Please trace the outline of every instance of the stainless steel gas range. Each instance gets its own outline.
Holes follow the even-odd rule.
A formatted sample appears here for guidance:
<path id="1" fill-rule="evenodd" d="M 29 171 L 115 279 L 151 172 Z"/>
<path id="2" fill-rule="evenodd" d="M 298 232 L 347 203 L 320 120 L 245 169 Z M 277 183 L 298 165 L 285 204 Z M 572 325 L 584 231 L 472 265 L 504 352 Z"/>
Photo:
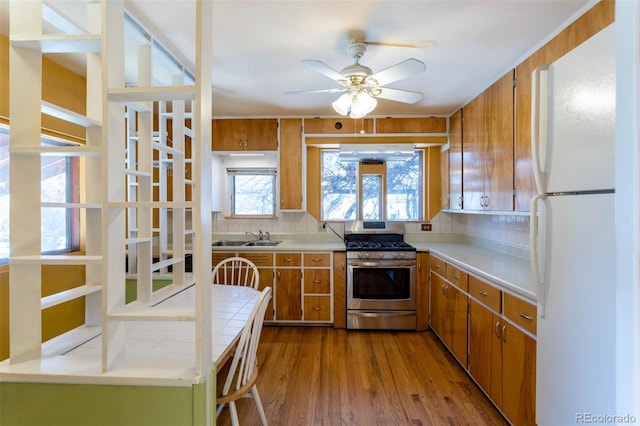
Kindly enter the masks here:
<path id="1" fill-rule="evenodd" d="M 404 241 L 404 224 L 396 222 L 370 221 L 346 222 L 344 235 L 347 258 L 347 329 L 379 329 L 416 330 L 416 249 Z"/>

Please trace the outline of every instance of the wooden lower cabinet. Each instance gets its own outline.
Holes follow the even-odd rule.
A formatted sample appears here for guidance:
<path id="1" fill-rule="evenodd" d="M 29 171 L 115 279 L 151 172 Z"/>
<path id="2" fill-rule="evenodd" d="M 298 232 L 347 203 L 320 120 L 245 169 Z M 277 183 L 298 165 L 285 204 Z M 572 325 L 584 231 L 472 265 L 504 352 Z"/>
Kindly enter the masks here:
<path id="1" fill-rule="evenodd" d="M 429 282 L 430 260 L 430 253 L 420 252 L 417 255 L 417 279 L 416 292 L 417 304 L 416 308 L 417 326 L 417 331 L 423 331 L 428 329 L 428 320 Z"/>
<path id="2" fill-rule="evenodd" d="M 469 314 L 469 359 L 468 372 L 513 425 L 520 426 L 535 425 L 535 389 L 536 343 L 534 339 L 503 318 L 471 298 Z"/>
<path id="3" fill-rule="evenodd" d="M 293 320 L 298 321 L 302 320 L 302 282 L 301 253 L 276 253 L 275 286 L 275 320 Z"/>
<path id="4" fill-rule="evenodd" d="M 503 360 L 503 387 L 502 410 L 505 415 L 513 425 L 535 425 L 535 398 L 536 388 L 535 384 L 536 370 L 536 341 L 532 338 L 509 323 L 504 322 L 502 354 Z"/>
<path id="5" fill-rule="evenodd" d="M 506 292 L 432 255 L 430 261 L 430 307 L 429 323 L 431 328 L 508 420 L 513 426 L 526 426 L 535 425 L 535 411 L 536 339 L 535 306 L 527 301 Z M 451 279 L 463 286 L 468 282 L 468 293 L 453 285 Z"/>
<path id="6" fill-rule="evenodd" d="M 430 292 L 431 300 L 431 327 L 462 365 L 466 367 L 467 363 L 467 306 L 468 300 L 467 295 L 452 285 L 436 274 L 432 272 L 431 277 L 431 288 Z"/>
<path id="7" fill-rule="evenodd" d="M 501 318 L 475 301 L 471 299 L 469 315 L 469 357 L 468 372 L 498 407 L 502 407 L 503 383 L 502 353 L 501 324 Z"/>
<path id="8" fill-rule="evenodd" d="M 310 295 L 304 295 L 304 315 L 303 319 L 306 321 L 329 321 L 331 318 L 330 303 L 331 301 L 330 296 Z"/>
<path id="9" fill-rule="evenodd" d="M 334 328 L 346 328 L 346 252 L 334 252 L 333 257 L 333 274 L 334 298 L 333 302 L 334 316 Z"/>

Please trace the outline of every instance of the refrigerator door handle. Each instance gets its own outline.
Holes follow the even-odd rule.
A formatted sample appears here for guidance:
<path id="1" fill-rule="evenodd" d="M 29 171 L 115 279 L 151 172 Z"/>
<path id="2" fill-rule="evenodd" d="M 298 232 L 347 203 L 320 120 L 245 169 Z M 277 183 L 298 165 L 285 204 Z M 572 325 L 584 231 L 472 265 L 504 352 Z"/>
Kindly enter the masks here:
<path id="1" fill-rule="evenodd" d="M 536 287 L 537 307 L 538 314 L 541 318 L 545 316 L 546 293 L 547 292 L 546 285 L 544 281 L 545 271 L 545 264 L 544 241 L 541 245 L 538 237 L 540 228 L 538 214 L 539 216 L 538 201 L 546 199 L 546 194 L 538 194 L 532 198 L 530 209 L 530 242 L 531 262 L 532 272 Z M 546 230 L 544 229 L 546 221 L 543 221 L 543 225 L 541 230 L 544 237 Z M 538 252 L 542 246 L 543 252 Z"/>
<path id="2" fill-rule="evenodd" d="M 541 158 L 546 158 L 546 155 L 541 155 L 541 150 L 546 153 L 547 143 L 547 121 L 548 113 L 547 109 L 548 101 L 548 87 L 546 76 L 549 65 L 543 65 L 535 69 L 532 73 L 531 118 L 531 144 L 533 168 L 534 176 L 537 188 L 539 193 L 546 193 L 546 181 L 545 164 L 542 163 Z"/>

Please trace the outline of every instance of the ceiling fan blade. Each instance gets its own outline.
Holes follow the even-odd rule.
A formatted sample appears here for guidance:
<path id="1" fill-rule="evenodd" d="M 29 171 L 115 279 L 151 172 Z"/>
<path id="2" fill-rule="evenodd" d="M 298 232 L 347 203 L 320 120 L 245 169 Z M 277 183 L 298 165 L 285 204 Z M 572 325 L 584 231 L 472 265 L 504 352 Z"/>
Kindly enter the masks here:
<path id="1" fill-rule="evenodd" d="M 421 100 L 423 96 L 422 93 L 403 90 L 388 88 L 380 87 L 375 90 L 381 92 L 374 97 L 410 104 L 413 104 Z"/>
<path id="2" fill-rule="evenodd" d="M 286 94 L 296 94 L 317 93 L 335 93 L 342 92 L 346 91 L 346 88 L 333 88 L 329 89 L 309 90 L 294 91 L 290 91 L 284 93 Z"/>
<path id="3" fill-rule="evenodd" d="M 315 60 L 303 60 L 302 63 L 306 66 L 324 75 L 333 80 L 340 82 L 345 80 L 345 77 L 340 73 L 322 62 Z"/>
<path id="4" fill-rule="evenodd" d="M 380 87 L 396 81 L 401 80 L 418 73 L 426 71 L 426 67 L 424 63 L 414 58 L 411 58 L 394 65 L 370 76 L 367 80 L 375 80 Z"/>

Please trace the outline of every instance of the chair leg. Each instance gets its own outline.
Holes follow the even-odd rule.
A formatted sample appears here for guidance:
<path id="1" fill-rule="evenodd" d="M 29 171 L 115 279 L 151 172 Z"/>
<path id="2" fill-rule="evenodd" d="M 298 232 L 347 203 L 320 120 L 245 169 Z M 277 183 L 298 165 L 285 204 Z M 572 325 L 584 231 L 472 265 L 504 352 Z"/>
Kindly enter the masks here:
<path id="1" fill-rule="evenodd" d="M 254 384 L 251 390 L 252 395 L 259 413 L 263 426 L 267 426 L 267 422 L 266 417 L 261 401 L 258 391 L 257 386 Z"/>
<path id="2" fill-rule="evenodd" d="M 229 405 L 230 415 L 231 422 L 233 426 L 239 426 L 238 414 L 237 411 L 235 401 L 230 401 L 228 405 Z"/>

